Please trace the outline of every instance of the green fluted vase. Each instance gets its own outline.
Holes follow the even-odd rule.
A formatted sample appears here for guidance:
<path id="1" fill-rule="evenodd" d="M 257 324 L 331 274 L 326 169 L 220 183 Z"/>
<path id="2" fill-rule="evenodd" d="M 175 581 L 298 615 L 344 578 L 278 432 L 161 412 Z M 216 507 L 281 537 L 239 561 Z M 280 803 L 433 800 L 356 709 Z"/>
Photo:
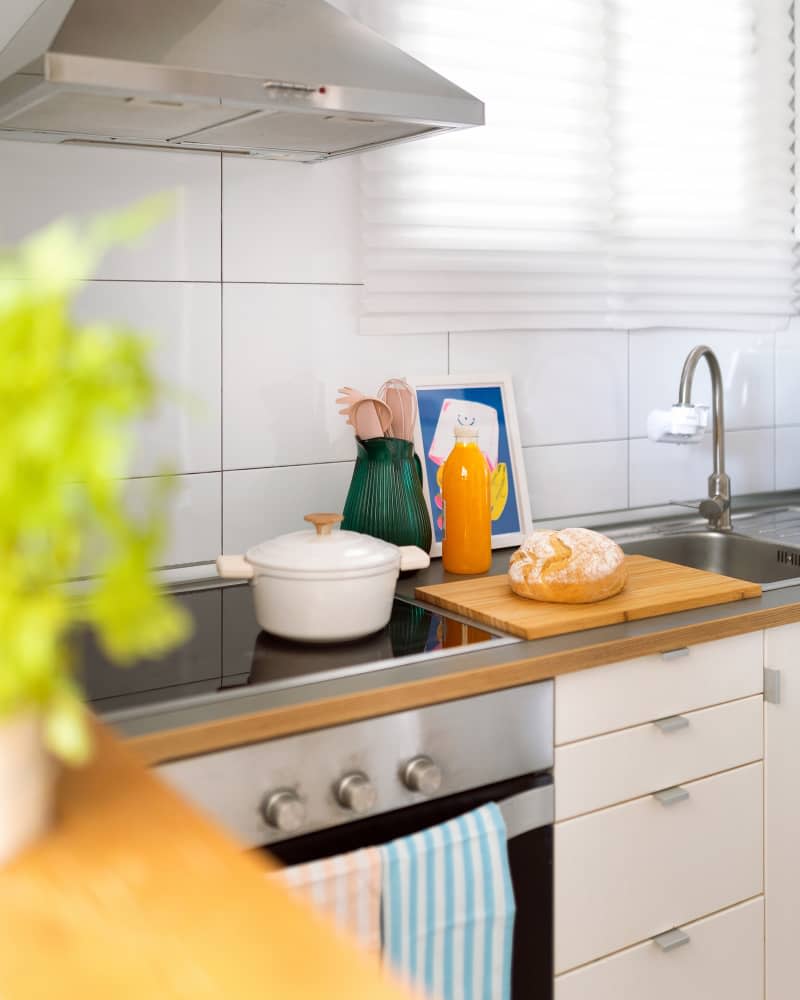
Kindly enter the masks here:
<path id="1" fill-rule="evenodd" d="M 416 545 L 428 553 L 432 540 L 432 526 L 424 498 L 419 460 L 414 453 L 412 442 L 403 439 L 380 437 L 366 440 L 357 439 L 357 458 L 344 509 L 343 528 L 372 535 L 397 545 Z"/>

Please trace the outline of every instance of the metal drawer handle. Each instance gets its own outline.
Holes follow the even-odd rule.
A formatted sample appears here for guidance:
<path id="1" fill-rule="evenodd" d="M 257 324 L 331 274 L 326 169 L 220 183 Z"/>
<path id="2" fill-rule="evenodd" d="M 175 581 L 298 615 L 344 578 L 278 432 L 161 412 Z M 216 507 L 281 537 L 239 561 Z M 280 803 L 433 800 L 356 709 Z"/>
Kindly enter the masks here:
<path id="1" fill-rule="evenodd" d="M 780 704 L 781 700 L 781 671 L 776 669 L 765 668 L 763 672 L 764 681 L 763 684 L 763 696 L 765 702 L 773 704 Z"/>
<path id="2" fill-rule="evenodd" d="M 689 655 L 690 651 L 689 647 L 681 647 L 678 648 L 662 652 L 661 656 L 663 660 L 672 660 L 687 656 Z"/>
<path id="3" fill-rule="evenodd" d="M 680 786 L 673 786 L 653 793 L 653 797 L 659 801 L 662 805 L 667 806 L 689 799 L 690 794 L 687 789 Z"/>
<path id="4" fill-rule="evenodd" d="M 662 733 L 669 734 L 689 727 L 690 723 L 689 719 L 680 715 L 676 715 L 657 720 L 653 723 L 660 729 Z"/>
<path id="5" fill-rule="evenodd" d="M 651 940 L 664 952 L 668 952 L 680 947 L 690 942 L 690 936 L 681 930 L 676 928 L 656 936 Z"/>

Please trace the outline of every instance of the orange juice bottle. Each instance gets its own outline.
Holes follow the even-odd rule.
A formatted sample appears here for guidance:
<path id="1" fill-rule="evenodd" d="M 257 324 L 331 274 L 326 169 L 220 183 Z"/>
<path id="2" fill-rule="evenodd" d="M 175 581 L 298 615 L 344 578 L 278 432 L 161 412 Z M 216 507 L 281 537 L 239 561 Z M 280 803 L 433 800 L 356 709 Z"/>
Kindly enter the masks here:
<path id="1" fill-rule="evenodd" d="M 488 572 L 491 560 L 490 474 L 487 461 L 478 444 L 478 427 L 457 424 L 455 430 L 455 444 L 444 464 L 442 476 L 443 526 L 442 557 L 445 571 L 458 574 L 475 574 Z"/>

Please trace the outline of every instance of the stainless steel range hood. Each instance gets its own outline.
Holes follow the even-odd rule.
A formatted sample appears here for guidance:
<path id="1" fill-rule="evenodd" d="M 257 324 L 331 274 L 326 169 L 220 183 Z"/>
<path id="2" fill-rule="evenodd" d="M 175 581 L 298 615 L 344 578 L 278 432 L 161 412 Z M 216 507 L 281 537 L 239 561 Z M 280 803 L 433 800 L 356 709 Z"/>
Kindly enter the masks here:
<path id="1" fill-rule="evenodd" d="M 310 162 L 390 143 L 484 123 L 482 103 L 323 0 L 13 0 L 9 23 L 0 26 L 0 138 L 66 142 L 101 142 L 222 151 Z"/>

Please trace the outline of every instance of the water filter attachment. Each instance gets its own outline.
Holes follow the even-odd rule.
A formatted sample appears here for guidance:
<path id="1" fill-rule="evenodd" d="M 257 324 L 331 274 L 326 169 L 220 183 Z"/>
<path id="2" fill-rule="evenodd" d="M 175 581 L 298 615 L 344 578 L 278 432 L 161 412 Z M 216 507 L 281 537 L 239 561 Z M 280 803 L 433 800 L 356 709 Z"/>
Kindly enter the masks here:
<path id="1" fill-rule="evenodd" d="M 698 443 L 702 440 L 709 421 L 709 407 L 705 405 L 685 405 L 675 404 L 668 410 L 654 410 L 648 415 L 647 424 L 648 437 L 655 442 L 682 444 Z"/>

